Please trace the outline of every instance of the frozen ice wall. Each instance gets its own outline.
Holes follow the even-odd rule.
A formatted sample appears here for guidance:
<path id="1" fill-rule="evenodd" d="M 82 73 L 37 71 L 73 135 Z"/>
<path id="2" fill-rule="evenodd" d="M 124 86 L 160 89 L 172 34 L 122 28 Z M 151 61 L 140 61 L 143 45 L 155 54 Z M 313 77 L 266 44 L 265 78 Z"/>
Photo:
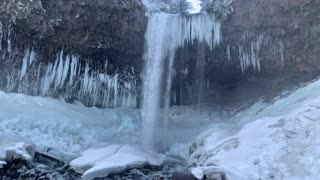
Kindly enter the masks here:
<path id="1" fill-rule="evenodd" d="M 196 40 L 206 43 L 211 49 L 221 42 L 221 25 L 214 15 L 205 14 L 201 14 L 190 16 L 175 15 L 162 13 L 156 13 L 149 17 L 148 25 L 146 35 L 145 66 L 142 111 L 142 117 L 143 125 L 142 140 L 144 147 L 153 150 L 162 150 L 166 148 L 166 144 L 165 139 L 168 121 L 168 112 L 170 100 L 171 78 L 173 72 L 172 68 L 176 49 L 188 43 L 192 44 Z"/>

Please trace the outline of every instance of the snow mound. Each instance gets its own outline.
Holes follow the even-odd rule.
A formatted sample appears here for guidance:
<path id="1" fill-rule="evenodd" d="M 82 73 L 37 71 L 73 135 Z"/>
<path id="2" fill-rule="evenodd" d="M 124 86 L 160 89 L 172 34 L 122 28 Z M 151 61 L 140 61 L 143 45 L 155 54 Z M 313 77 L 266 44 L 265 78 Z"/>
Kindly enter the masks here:
<path id="1" fill-rule="evenodd" d="M 86 180 L 90 180 L 96 178 L 101 178 L 106 177 L 110 174 L 123 171 L 130 168 L 137 168 L 142 167 L 146 165 L 157 166 L 161 166 L 165 160 L 165 156 L 161 154 L 158 154 L 143 150 L 142 148 L 136 145 L 129 145 L 111 144 L 109 145 L 101 146 L 89 149 L 83 152 L 80 157 L 72 161 L 71 165 L 76 171 L 80 173 L 84 173 L 82 177 Z"/>
<path id="2" fill-rule="evenodd" d="M 0 133 L 0 167 L 1 167 L 6 164 L 4 161 L 9 162 L 14 159 L 20 159 L 25 160 L 29 162 L 32 161 L 35 151 L 35 147 L 32 141 L 29 140 L 23 137 L 11 134 L 8 134 Z"/>
<path id="3" fill-rule="evenodd" d="M 134 109 L 99 109 L 94 107 L 90 108 L 84 106 L 80 104 L 69 104 L 60 100 L 46 97 L 34 97 L 21 94 L 5 93 L 0 91 L 0 132 L 14 133 L 21 136 L 28 138 L 35 142 L 39 151 L 49 154 L 59 159 L 68 161 L 74 159 L 82 151 L 88 148 L 105 142 L 118 143 L 134 143 L 137 141 L 139 124 L 140 120 L 140 115 L 138 111 Z"/>
<path id="4" fill-rule="evenodd" d="M 252 179 L 260 179 L 313 180 L 320 179 L 320 140 L 319 136 L 320 122 L 320 98 L 319 87 L 320 81 L 317 81 L 299 90 L 287 97 L 279 100 L 274 103 L 259 110 L 257 104 L 249 109 L 253 112 L 247 114 L 257 118 L 257 120 L 246 124 L 238 133 L 231 135 L 223 131 L 211 132 L 211 134 L 198 138 L 192 149 L 191 160 L 193 165 L 198 168 L 193 171 L 199 171 L 199 168 L 207 175 L 213 174 L 218 171 L 226 172 L 228 178 L 232 180 Z M 243 118 L 237 121 L 248 121 Z M 246 116 L 241 117 L 246 118 Z"/>

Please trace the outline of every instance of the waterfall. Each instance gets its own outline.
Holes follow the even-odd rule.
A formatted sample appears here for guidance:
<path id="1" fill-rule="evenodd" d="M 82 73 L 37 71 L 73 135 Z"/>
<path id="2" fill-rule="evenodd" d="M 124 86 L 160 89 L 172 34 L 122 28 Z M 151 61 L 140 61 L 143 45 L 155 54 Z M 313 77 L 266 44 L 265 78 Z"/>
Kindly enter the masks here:
<path id="1" fill-rule="evenodd" d="M 157 151 L 165 150 L 167 142 L 165 142 L 168 123 L 168 113 L 170 101 L 171 78 L 173 71 L 173 67 L 176 49 L 182 47 L 186 44 L 192 44 L 195 40 L 206 43 L 211 49 L 220 43 L 222 38 L 220 30 L 221 26 L 220 22 L 216 19 L 214 15 L 204 14 L 200 14 L 189 16 L 176 15 L 161 13 L 156 13 L 149 17 L 148 25 L 146 34 L 145 65 L 145 69 L 143 89 L 142 116 L 142 143 L 145 148 Z"/>

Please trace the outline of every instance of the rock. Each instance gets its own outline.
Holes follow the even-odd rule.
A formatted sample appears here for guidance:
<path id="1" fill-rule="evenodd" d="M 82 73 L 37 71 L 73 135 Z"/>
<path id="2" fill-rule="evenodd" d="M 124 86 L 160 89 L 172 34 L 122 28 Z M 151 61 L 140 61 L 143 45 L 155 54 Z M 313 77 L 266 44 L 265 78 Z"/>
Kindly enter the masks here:
<path id="1" fill-rule="evenodd" d="M 0 160 L 5 160 L 3 161 L 9 162 L 13 160 L 17 160 L 19 159 L 24 161 L 31 162 L 33 159 L 35 151 L 35 146 L 31 140 L 25 138 L 14 134 L 0 133 L 0 140 L 1 138 L 0 147 Z"/>
<path id="2" fill-rule="evenodd" d="M 196 180 L 199 179 L 195 177 L 192 173 L 178 172 L 174 172 L 173 176 L 173 180 Z"/>

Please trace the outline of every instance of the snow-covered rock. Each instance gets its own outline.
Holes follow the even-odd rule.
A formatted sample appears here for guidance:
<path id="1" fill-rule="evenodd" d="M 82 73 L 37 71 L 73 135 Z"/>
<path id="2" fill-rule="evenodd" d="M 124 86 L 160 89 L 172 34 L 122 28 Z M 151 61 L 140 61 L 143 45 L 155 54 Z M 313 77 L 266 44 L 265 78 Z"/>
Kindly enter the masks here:
<path id="1" fill-rule="evenodd" d="M 237 116 L 244 119 L 238 119 L 240 125 L 249 119 L 256 118 L 257 120 L 249 122 L 237 133 L 226 133 L 227 130 L 214 132 L 212 131 L 208 134 L 200 136 L 195 144 L 193 145 L 191 159 L 193 166 L 198 168 L 198 172 L 200 168 L 208 177 L 218 171 L 226 172 L 229 179 L 234 180 L 240 180 L 244 179 L 248 180 L 259 179 L 313 180 L 320 179 L 320 139 L 319 135 L 320 123 L 320 81 L 318 80 L 282 99 L 279 99 L 270 105 L 257 104 Z M 238 122 L 234 121 L 235 125 Z"/>
<path id="2" fill-rule="evenodd" d="M 3 166 L 7 164 L 5 161 L 0 161 L 0 169 L 4 167 Z"/>
<path id="3" fill-rule="evenodd" d="M 71 166 L 78 172 L 83 174 L 82 178 L 90 180 L 96 178 L 101 178 L 106 177 L 110 174 L 123 171 L 130 168 L 137 168 L 142 167 L 146 165 L 157 166 L 161 166 L 165 160 L 165 156 L 161 154 L 154 153 L 144 150 L 140 147 L 136 145 L 129 145 L 112 144 L 108 145 L 100 146 L 93 148 L 89 149 L 80 154 L 82 156 L 76 159 L 71 162 Z"/>
<path id="4" fill-rule="evenodd" d="M 33 142 L 23 137 L 12 134 L 8 134 L 0 133 L 0 164 L 1 168 L 5 164 L 4 160 L 5 161 L 9 162 L 14 159 L 20 159 L 25 160 L 29 162 L 32 161 L 35 151 L 35 146 Z"/>

